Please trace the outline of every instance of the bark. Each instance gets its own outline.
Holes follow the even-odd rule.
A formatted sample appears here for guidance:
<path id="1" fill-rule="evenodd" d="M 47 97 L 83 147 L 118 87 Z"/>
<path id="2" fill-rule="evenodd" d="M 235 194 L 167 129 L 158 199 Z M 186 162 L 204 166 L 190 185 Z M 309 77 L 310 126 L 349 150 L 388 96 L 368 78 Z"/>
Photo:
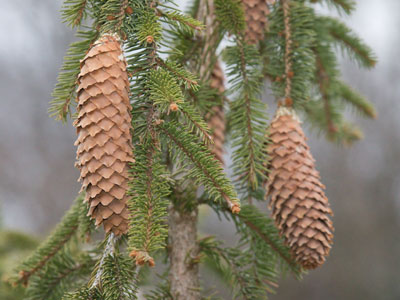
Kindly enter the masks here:
<path id="1" fill-rule="evenodd" d="M 197 258 L 199 251 L 197 243 L 197 221 L 198 213 L 197 208 L 191 212 L 185 211 L 179 211 L 171 207 L 169 214 L 169 250 L 170 268 L 169 272 L 170 290 L 171 294 L 175 300 L 200 300 L 199 275 L 199 267 L 197 262 Z"/>

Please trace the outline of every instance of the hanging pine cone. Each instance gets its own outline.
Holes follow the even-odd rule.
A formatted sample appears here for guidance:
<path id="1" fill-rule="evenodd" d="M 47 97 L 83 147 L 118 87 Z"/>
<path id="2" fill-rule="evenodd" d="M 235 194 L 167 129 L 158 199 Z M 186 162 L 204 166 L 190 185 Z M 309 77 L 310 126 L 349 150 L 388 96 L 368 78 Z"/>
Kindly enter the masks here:
<path id="1" fill-rule="evenodd" d="M 77 99 L 78 103 L 78 117 L 74 124 L 77 128 L 78 138 L 75 144 L 78 146 L 77 153 L 77 166 L 80 170 L 81 174 L 80 178 L 83 182 L 82 189 L 86 191 L 85 201 L 89 202 L 89 210 L 88 215 L 95 219 L 95 225 L 103 224 L 106 232 L 110 231 L 117 235 L 126 234 L 128 227 L 128 220 L 127 197 L 126 192 L 128 188 L 128 162 L 133 162 L 133 158 L 131 142 L 131 121 L 129 97 L 129 84 L 125 61 L 119 40 L 113 35 L 105 34 L 95 42 L 81 63 L 81 69 L 78 79 Z"/>
<path id="2" fill-rule="evenodd" d="M 267 148 L 270 159 L 269 167 L 270 171 L 269 180 L 266 187 L 270 202 L 269 206 L 276 224 L 289 247 L 295 260 L 306 269 L 313 269 L 323 264 L 330 250 L 333 236 L 333 227 L 328 215 L 332 215 L 328 200 L 323 191 L 325 187 L 321 184 L 319 172 L 315 169 L 314 160 L 306 143 L 306 138 L 301 128 L 300 122 L 292 109 L 282 107 L 278 109 L 275 119 L 272 122 L 270 128 L 270 137 L 271 143 Z"/>
<path id="3" fill-rule="evenodd" d="M 211 146 L 211 150 L 217 159 L 223 163 L 223 159 L 224 149 L 223 147 L 225 139 L 225 117 L 224 112 L 223 105 L 217 105 L 212 107 L 212 111 L 207 118 L 208 125 L 212 132 L 212 138 L 215 143 Z M 221 95 L 224 91 L 224 75 L 222 70 L 218 62 L 215 65 L 211 75 L 211 79 L 210 84 L 211 88 L 216 89 Z"/>
<path id="4" fill-rule="evenodd" d="M 269 10 L 267 4 L 267 2 L 271 4 L 275 0 L 242 0 L 244 7 L 246 24 L 246 28 L 245 37 L 247 42 L 251 44 L 256 44 L 264 38 L 264 31 L 266 26 L 267 20 L 267 15 L 269 14 Z"/>

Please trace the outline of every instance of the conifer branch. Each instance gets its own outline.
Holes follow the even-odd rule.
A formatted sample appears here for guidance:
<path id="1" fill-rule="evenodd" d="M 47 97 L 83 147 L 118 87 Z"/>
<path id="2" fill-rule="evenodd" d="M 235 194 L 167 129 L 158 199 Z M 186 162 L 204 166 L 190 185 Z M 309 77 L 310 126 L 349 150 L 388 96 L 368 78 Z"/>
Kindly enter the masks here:
<path id="1" fill-rule="evenodd" d="M 113 254 L 115 250 L 115 236 L 113 232 L 109 233 L 103 243 L 104 245 L 104 249 L 102 253 L 102 255 L 93 273 L 93 275 L 89 284 L 91 290 L 96 289 L 98 288 L 101 282 L 102 275 L 104 271 L 103 267 L 105 262 L 106 257 Z"/>
<path id="2" fill-rule="evenodd" d="M 125 36 L 124 30 L 121 30 L 123 26 L 124 19 L 127 13 L 127 9 L 129 4 L 129 0 L 109 0 L 103 2 L 100 6 L 100 14 L 95 20 L 96 25 L 98 25 L 98 30 L 102 33 L 108 32 L 117 33 L 120 37 L 124 38 Z"/>
<path id="3" fill-rule="evenodd" d="M 333 5 L 339 12 L 343 12 L 349 15 L 352 13 L 355 8 L 355 2 L 352 0 L 323 0 L 329 5 Z M 322 2 L 322 0 L 311 0 L 312 3 Z"/>
<path id="4" fill-rule="evenodd" d="M 89 275 L 94 265 L 94 261 L 88 256 L 84 255 L 80 257 L 73 257 L 69 251 L 64 251 L 59 253 L 48 263 L 44 269 L 40 270 L 32 279 L 27 290 L 27 294 L 30 295 L 30 299 L 35 300 L 40 300 L 44 299 L 49 300 L 53 300 L 60 299 L 66 291 L 76 287 L 81 281 L 81 279 Z"/>
<path id="5" fill-rule="evenodd" d="M 122 0 L 121 3 L 119 12 L 117 16 L 118 22 L 117 20 L 116 28 L 115 32 L 116 32 L 120 31 L 123 21 L 124 18 L 126 14 L 129 3 L 129 0 Z"/>
<path id="6" fill-rule="evenodd" d="M 340 96 L 349 104 L 353 106 L 359 111 L 364 114 L 364 116 L 375 119 L 376 117 L 377 119 L 377 113 L 372 103 L 367 100 L 361 95 L 343 82 L 340 81 L 336 84 L 338 84 L 338 88 Z"/>
<path id="7" fill-rule="evenodd" d="M 246 176 L 249 180 L 249 182 L 254 190 L 257 186 L 256 171 L 255 160 L 253 136 L 253 130 L 251 120 L 251 104 L 249 94 L 245 92 L 244 97 L 246 116 L 246 124 L 248 140 L 248 146 L 249 156 L 248 154 L 249 162 L 248 168 L 246 171 Z M 240 67 L 242 76 L 244 81 L 244 85 L 247 86 L 249 81 L 246 70 L 246 64 L 244 50 L 241 41 L 238 41 L 238 47 L 240 54 Z"/>
<path id="8" fill-rule="evenodd" d="M 298 276 L 301 271 L 298 264 L 291 258 L 288 248 L 284 246 L 283 241 L 279 236 L 277 231 L 273 225 L 271 220 L 264 216 L 259 212 L 252 206 L 247 205 L 243 207 L 244 209 L 241 214 L 236 217 L 243 221 L 244 224 L 248 227 L 262 239 L 265 243 L 269 245 L 274 252 L 278 254 L 283 261 L 285 261 L 292 271 L 294 275 Z M 268 224 L 272 225 L 267 231 L 265 226 Z"/>
<path id="9" fill-rule="evenodd" d="M 266 243 L 277 253 L 279 254 L 279 255 L 289 266 L 294 267 L 298 267 L 295 262 L 288 257 L 286 253 L 284 253 L 270 240 L 268 236 L 263 233 L 260 228 L 250 221 L 246 219 L 247 218 L 239 214 L 239 218 L 242 219 L 245 224 L 252 230 Z"/>
<path id="10" fill-rule="evenodd" d="M 314 11 L 302 1 L 298 1 L 282 0 L 277 3 L 275 8 L 269 16 L 269 31 L 264 43 L 265 47 L 264 51 L 265 59 L 268 63 L 264 71 L 269 76 L 273 78 L 272 85 L 272 89 L 277 99 L 283 99 L 282 105 L 292 106 L 296 109 L 304 105 L 309 100 L 311 83 L 314 78 L 315 66 L 315 58 L 311 48 L 315 45 L 315 38 L 316 34 L 314 25 L 315 19 Z"/>
<path id="11" fill-rule="evenodd" d="M 215 13 L 217 20 L 221 25 L 221 28 L 227 32 L 236 35 L 240 35 L 244 31 L 246 27 L 244 11 L 243 12 L 242 3 L 238 0 L 214 0 L 215 8 Z"/>
<path id="12" fill-rule="evenodd" d="M 79 196 L 73 205 L 45 242 L 25 261 L 17 268 L 19 271 L 19 278 L 14 282 L 17 284 L 22 284 L 26 286 L 31 276 L 35 274 L 40 270 L 69 242 L 76 232 L 78 228 L 79 214 L 84 207 L 82 200 Z"/>
<path id="13" fill-rule="evenodd" d="M 160 124 L 158 128 L 171 140 L 194 165 L 195 169 L 191 173 L 192 177 L 198 182 L 204 185 L 209 194 L 217 199 L 220 199 L 228 203 L 233 213 L 239 213 L 240 209 L 240 203 L 230 182 L 224 175 L 221 167 L 207 148 L 197 143 L 193 136 L 180 129 L 180 126 L 175 122 L 170 122 L 168 123 Z"/>
<path id="14" fill-rule="evenodd" d="M 130 202 L 130 209 L 132 214 L 130 236 L 129 240 L 130 256 L 135 259 L 137 265 L 142 265 L 146 263 L 150 266 L 154 266 L 154 259 L 150 253 L 164 246 L 167 232 L 165 222 L 167 203 L 164 198 L 169 192 L 168 186 L 163 178 L 163 170 L 160 164 L 159 143 L 157 134 L 154 128 L 154 108 L 150 107 L 147 117 L 147 131 L 141 143 L 137 145 L 136 158 L 135 166 L 133 166 L 133 173 L 132 190 L 133 196 Z"/>
<path id="15" fill-rule="evenodd" d="M 251 296 L 244 292 L 242 292 L 247 290 L 246 278 L 248 274 L 244 272 L 238 266 L 238 264 L 234 262 L 239 258 L 236 257 L 229 257 L 227 249 L 223 249 L 215 245 L 212 247 L 208 246 L 207 250 L 203 243 L 199 242 L 202 252 L 206 253 L 209 259 L 212 259 L 214 264 L 216 264 L 217 268 L 221 268 L 222 273 L 226 273 L 223 275 L 231 277 L 230 281 L 234 281 L 230 284 L 236 285 L 234 289 L 243 296 L 243 299 L 248 300 L 255 298 L 250 298 Z M 225 268 L 229 270 L 231 274 L 226 275 L 227 270 L 222 270 L 224 268 L 218 260 L 222 260 L 225 264 Z"/>
<path id="16" fill-rule="evenodd" d="M 337 43 L 341 50 L 345 52 L 361 66 L 367 68 L 371 68 L 376 65 L 377 61 L 370 47 L 368 46 L 345 24 L 336 19 L 329 17 L 319 17 L 320 22 L 327 28 L 329 34 L 333 37 L 333 41 Z"/>
<path id="17" fill-rule="evenodd" d="M 146 191 L 147 197 L 149 200 L 153 198 L 152 191 L 152 182 L 154 179 L 152 175 L 153 171 L 152 169 L 153 167 L 154 150 L 155 150 L 154 147 L 151 147 L 148 152 L 147 155 L 147 161 L 148 163 L 146 172 L 148 180 L 146 184 Z M 147 249 L 150 241 L 150 239 L 151 221 L 149 221 L 146 225 L 145 235 L 144 250 L 148 253 Z M 147 214 L 147 219 L 151 220 L 151 217 L 153 208 L 151 203 L 148 203 L 147 206 L 148 207 Z M 154 131 L 152 127 L 151 130 L 151 134 L 154 134 Z M 151 113 L 149 113 L 149 118 L 152 118 Z M 154 264 L 154 260 L 153 262 L 150 264 Z M 154 143 L 154 140 L 151 142 Z"/>
<path id="18" fill-rule="evenodd" d="M 291 47 L 292 41 L 291 37 L 290 18 L 290 0 L 281 0 L 284 18 L 284 23 L 285 45 L 284 63 L 285 65 L 285 80 L 286 84 L 285 89 L 285 101 L 284 105 L 290 107 L 293 105 L 293 100 L 290 98 L 291 92 L 292 79 L 293 75 L 291 57 Z"/>
<path id="19" fill-rule="evenodd" d="M 194 30 L 202 30 L 203 28 L 202 23 L 197 20 L 192 18 L 189 16 L 176 12 L 165 11 L 158 9 L 156 9 L 156 14 L 162 17 L 165 17 L 167 21 L 168 20 L 176 21 L 177 23 L 185 26 L 190 28 Z"/>
<path id="20" fill-rule="evenodd" d="M 199 241 L 200 250 L 211 262 L 214 268 L 218 270 L 232 289 L 232 295 L 236 300 L 240 294 L 240 299 L 247 299 L 251 300 L 262 299 L 266 298 L 266 293 L 271 291 L 267 285 L 265 280 L 261 284 L 259 274 L 252 272 L 252 258 L 250 253 L 238 247 L 232 248 L 228 247 L 224 248 L 220 246 L 220 244 L 211 237 L 206 237 Z"/>
<path id="21" fill-rule="evenodd" d="M 213 142 L 208 126 L 205 122 L 204 120 L 198 113 L 193 106 L 187 103 L 183 103 L 181 106 L 181 111 L 183 115 L 186 120 L 186 125 L 190 127 L 192 132 L 196 133 L 197 134 L 201 137 L 203 142 L 207 145 L 208 145 Z"/>
<path id="22" fill-rule="evenodd" d="M 43 299 L 49 299 L 50 294 L 56 285 L 57 285 L 64 279 L 73 273 L 78 271 L 82 269 L 85 265 L 81 263 L 79 263 L 69 268 L 64 269 L 62 273 L 61 273 L 56 277 L 53 278 L 53 282 L 49 287 L 47 294 L 44 295 L 45 298 Z"/>
<path id="23" fill-rule="evenodd" d="M 136 292 L 137 294 L 137 287 L 136 282 L 137 278 L 136 269 L 133 267 L 132 262 L 129 258 L 122 255 L 118 253 L 113 255 L 109 255 L 105 258 L 104 265 L 105 271 L 102 276 L 102 287 L 104 300 L 130 300 L 137 299 Z"/>
<path id="24" fill-rule="evenodd" d="M 102 295 L 101 295 L 99 290 L 97 289 L 90 289 L 85 286 L 86 287 L 83 287 L 77 291 L 72 293 L 68 293 L 63 296 L 62 300 L 103 300 Z"/>
<path id="25" fill-rule="evenodd" d="M 236 41 L 236 46 L 229 47 L 225 50 L 224 57 L 227 64 L 229 81 L 232 85 L 231 92 L 237 96 L 233 98 L 230 104 L 231 109 L 228 116 L 228 125 L 232 133 L 233 163 L 234 174 L 238 179 L 239 188 L 245 198 L 251 203 L 251 195 L 258 187 L 259 180 L 265 176 L 266 171 L 263 163 L 267 160 L 266 155 L 263 149 L 265 141 L 265 134 L 267 126 L 266 121 L 266 105 L 259 99 L 261 85 L 260 58 L 255 45 L 246 45 L 240 36 Z"/>
<path id="26" fill-rule="evenodd" d="M 315 30 L 317 34 L 316 44 L 312 48 L 315 58 L 315 82 L 318 88 L 318 93 L 317 98 L 320 94 L 321 99 L 317 99 L 306 104 L 304 108 L 310 122 L 326 131 L 330 140 L 339 141 L 345 144 L 350 144 L 354 141 L 362 137 L 361 133 L 354 125 L 350 125 L 344 121 L 342 116 L 345 105 L 350 105 L 359 112 L 368 117 L 374 117 L 376 113 L 372 105 L 360 95 L 346 86 L 343 87 L 343 83 L 340 79 L 340 71 L 338 71 L 336 54 L 334 53 L 333 46 L 337 41 L 333 39 L 330 33 L 332 25 L 336 20 L 332 20 L 328 17 L 316 17 L 315 24 Z"/>
<path id="27" fill-rule="evenodd" d="M 334 134 L 338 131 L 333 121 L 331 109 L 329 101 L 329 98 L 326 90 L 330 80 L 329 76 L 326 72 L 322 63 L 321 59 L 318 54 L 316 50 L 314 48 L 315 57 L 316 55 L 317 73 L 317 79 L 319 84 L 319 88 L 321 93 L 324 104 L 324 107 L 326 120 L 328 127 L 328 131 L 330 134 Z"/>
<path id="28" fill-rule="evenodd" d="M 239 190 L 243 193 L 243 197 L 248 199 L 251 204 L 252 198 L 251 193 L 258 188 L 258 179 L 264 177 L 265 171 L 263 164 L 266 159 L 265 154 L 262 150 L 265 141 L 266 119 L 265 115 L 266 111 L 266 107 L 260 100 L 261 79 L 262 79 L 260 71 L 261 61 L 257 48 L 253 45 L 249 45 L 245 43 L 244 31 L 246 27 L 242 5 L 239 1 L 231 0 L 220 0 L 216 2 L 216 14 L 223 30 L 235 34 L 235 46 L 227 47 L 224 53 L 224 59 L 227 64 L 228 79 L 232 86 L 230 93 L 236 95 L 230 105 L 231 110 L 228 116 L 228 126 L 232 132 L 233 164 L 234 175 L 238 178 Z M 225 11 L 229 8 L 229 12 Z"/>
<path id="29" fill-rule="evenodd" d="M 290 254 L 289 248 L 285 244 L 273 222 L 273 220 L 267 217 L 254 206 L 252 205 L 243 205 L 242 208 L 241 213 L 237 215 L 231 213 L 230 209 L 226 206 L 222 206 L 222 212 L 219 207 L 215 206 L 215 203 L 207 199 L 203 199 L 199 202 L 208 204 L 218 215 L 220 211 L 228 220 L 234 221 L 237 231 L 242 235 L 242 241 L 251 241 L 253 234 L 264 242 L 273 252 L 277 254 L 280 259 L 292 273 L 295 277 L 300 278 L 302 273 L 302 269 L 293 259 Z"/>
<path id="30" fill-rule="evenodd" d="M 86 7 L 89 1 L 85 0 L 65 0 L 62 9 L 62 17 L 63 21 L 69 25 L 69 26 L 74 27 L 80 26 L 82 21 L 86 15 Z"/>
<path id="31" fill-rule="evenodd" d="M 53 99 L 51 101 L 49 110 L 50 116 L 54 117 L 58 120 L 65 122 L 68 116 L 71 115 L 71 103 L 74 103 L 75 96 L 76 88 L 76 82 L 80 69 L 80 62 L 84 57 L 90 46 L 96 39 L 98 35 L 97 31 L 89 30 L 84 31 L 80 30 L 76 33 L 77 37 L 82 39 L 82 41 L 72 43 L 68 51 L 66 56 L 58 78 L 57 83 L 52 94 Z"/>
<path id="32" fill-rule="evenodd" d="M 183 102 L 183 95 L 174 77 L 166 70 L 157 66 L 157 44 L 154 38 L 158 33 L 158 26 L 153 24 L 156 31 L 144 33 L 149 35 L 146 43 L 148 50 L 143 66 L 142 85 L 138 95 L 145 104 L 142 110 L 137 112 L 140 117 L 139 121 L 145 122 L 140 125 L 143 129 L 134 134 L 134 140 L 137 144 L 135 149 L 136 161 L 132 168 L 133 177 L 131 181 L 131 189 L 132 197 L 129 203 L 131 213 L 129 242 L 130 256 L 135 260 L 137 265 L 147 264 L 152 267 L 156 264 L 150 253 L 164 247 L 167 234 L 165 219 L 167 212 L 167 203 L 166 196 L 170 193 L 164 168 L 161 164 L 160 151 L 160 143 L 158 135 L 153 125 L 161 120 L 155 118 L 162 112 L 170 111 L 172 106 Z M 147 18 L 152 19 L 155 11 L 151 9 Z M 146 32 L 147 27 L 140 30 Z M 147 21 L 140 25 L 147 24 Z"/>
<path id="33" fill-rule="evenodd" d="M 329 1 L 335 5 L 337 6 L 335 7 L 340 7 L 342 10 L 348 14 L 350 14 L 355 8 L 355 2 L 352 0 L 327 0 Z"/>
<path id="34" fill-rule="evenodd" d="M 158 57 L 156 57 L 155 61 L 156 61 L 158 65 L 166 69 L 179 78 L 185 82 L 187 87 L 190 88 L 197 88 L 198 84 L 191 73 L 185 72 L 185 70 L 180 69 L 176 66 L 171 64 L 171 62 L 166 62 L 162 59 Z"/>

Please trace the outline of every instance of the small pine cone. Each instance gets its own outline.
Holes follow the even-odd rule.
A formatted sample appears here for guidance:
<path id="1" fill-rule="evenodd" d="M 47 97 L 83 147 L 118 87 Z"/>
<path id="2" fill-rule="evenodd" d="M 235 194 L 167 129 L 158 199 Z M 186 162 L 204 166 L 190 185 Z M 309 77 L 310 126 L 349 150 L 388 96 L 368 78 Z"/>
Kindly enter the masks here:
<path id="1" fill-rule="evenodd" d="M 269 206 L 276 224 L 289 247 L 295 260 L 306 269 L 313 269 L 323 264 L 330 250 L 333 237 L 333 228 L 332 223 L 328 215 L 332 215 L 327 198 L 324 193 L 325 186 L 321 184 L 319 172 L 315 168 L 314 160 L 306 143 L 306 138 L 301 128 L 300 121 L 291 109 L 280 107 L 270 127 L 270 137 L 271 143 L 267 148 L 270 159 L 269 167 L 270 171 L 269 180 L 266 187 L 267 193 L 270 198 Z"/>
<path id="2" fill-rule="evenodd" d="M 85 201 L 89 201 L 89 210 L 88 215 L 95 219 L 96 226 L 103 224 L 106 232 L 110 231 L 117 235 L 126 234 L 128 227 L 128 213 L 126 192 L 128 188 L 128 162 L 133 162 L 131 139 L 131 107 L 129 101 L 129 84 L 125 61 L 119 40 L 113 35 L 105 34 L 95 42 L 81 63 L 81 69 L 78 79 L 77 99 L 78 103 L 78 117 L 74 123 L 77 129 L 78 137 L 76 142 L 77 150 L 77 166 L 80 170 L 83 190 L 87 191 Z"/>
<path id="3" fill-rule="evenodd" d="M 267 15 L 269 14 L 269 10 L 267 5 L 267 1 L 268 3 L 275 2 L 270 0 L 242 0 L 244 7 L 246 24 L 247 26 L 245 34 L 246 41 L 250 44 L 256 44 L 264 38 L 264 32 L 267 22 Z"/>
<path id="4" fill-rule="evenodd" d="M 211 151 L 220 162 L 223 163 L 223 158 L 224 150 L 223 146 L 225 141 L 225 117 L 224 112 L 223 105 L 218 105 L 213 107 L 212 106 L 212 111 L 207 118 L 208 125 L 212 132 L 212 139 L 214 143 L 211 147 Z M 224 75 L 222 70 L 218 62 L 215 65 L 211 75 L 211 80 L 210 84 L 211 88 L 215 89 L 221 94 L 225 91 L 224 84 Z"/>

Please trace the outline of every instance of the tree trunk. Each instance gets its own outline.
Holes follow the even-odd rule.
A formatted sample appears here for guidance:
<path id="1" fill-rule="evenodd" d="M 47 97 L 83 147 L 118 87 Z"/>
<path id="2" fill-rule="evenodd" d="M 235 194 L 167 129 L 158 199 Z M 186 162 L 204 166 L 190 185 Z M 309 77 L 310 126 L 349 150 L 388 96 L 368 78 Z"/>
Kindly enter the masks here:
<path id="1" fill-rule="evenodd" d="M 179 211 L 172 207 L 169 213 L 169 248 L 170 267 L 169 274 L 170 290 L 174 300 L 200 300 L 199 277 L 199 267 L 196 259 L 199 251 L 197 243 L 197 222 L 198 212 L 197 208 L 191 212 L 185 211 Z"/>

